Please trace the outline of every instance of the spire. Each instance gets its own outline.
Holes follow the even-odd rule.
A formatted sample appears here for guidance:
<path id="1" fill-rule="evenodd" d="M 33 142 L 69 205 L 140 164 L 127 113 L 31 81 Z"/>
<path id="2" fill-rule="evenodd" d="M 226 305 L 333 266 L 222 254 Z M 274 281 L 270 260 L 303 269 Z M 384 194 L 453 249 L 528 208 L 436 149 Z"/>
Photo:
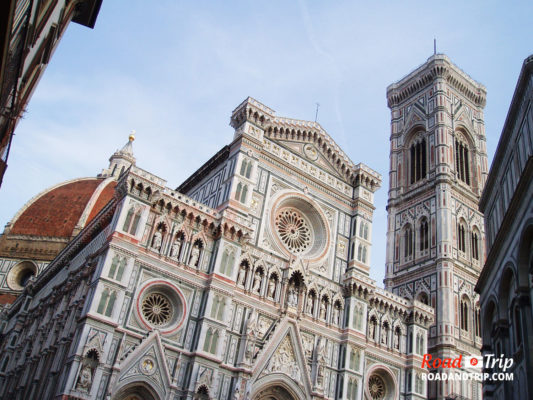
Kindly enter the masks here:
<path id="1" fill-rule="evenodd" d="M 128 138 L 128 142 L 119 150 L 115 151 L 109 160 L 109 164 L 108 168 L 103 170 L 102 173 L 97 176 L 101 177 L 113 177 L 117 178 L 126 170 L 132 165 L 135 165 L 136 161 L 133 151 L 133 142 L 135 139 L 135 130 L 132 130 Z"/>
<path id="2" fill-rule="evenodd" d="M 132 144 L 135 139 L 135 130 L 132 130 L 129 136 L 128 141 L 122 148 L 122 149 L 114 154 L 115 155 L 120 155 L 130 157 L 134 159 L 133 151 L 133 147 Z"/>

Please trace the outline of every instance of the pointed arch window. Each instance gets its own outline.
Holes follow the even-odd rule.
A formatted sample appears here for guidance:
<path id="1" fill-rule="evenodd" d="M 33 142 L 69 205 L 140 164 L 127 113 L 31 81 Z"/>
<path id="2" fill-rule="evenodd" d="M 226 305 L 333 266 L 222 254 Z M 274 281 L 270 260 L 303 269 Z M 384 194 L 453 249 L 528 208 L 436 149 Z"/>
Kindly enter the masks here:
<path id="1" fill-rule="evenodd" d="M 367 262 L 367 249 L 365 245 L 359 244 L 358 249 L 358 261 L 365 263 Z"/>
<path id="2" fill-rule="evenodd" d="M 426 218 L 423 218 L 420 223 L 419 233 L 420 241 L 420 250 L 421 252 L 429 249 L 429 226 L 428 222 Z"/>
<path id="3" fill-rule="evenodd" d="M 207 332 L 204 344 L 203 350 L 212 354 L 216 354 L 217 347 L 219 338 L 219 335 L 218 330 L 210 328 L 209 328 Z"/>
<path id="4" fill-rule="evenodd" d="M 246 202 L 246 198 L 248 190 L 248 186 L 247 185 L 243 185 L 242 190 L 240 201 L 241 203 L 245 203 Z"/>
<path id="5" fill-rule="evenodd" d="M 239 182 L 237 186 L 237 188 L 235 194 L 235 200 L 240 201 L 242 191 L 242 187 L 243 185 Z"/>
<path id="6" fill-rule="evenodd" d="M 235 193 L 235 200 L 242 202 L 240 203 L 245 203 L 248 190 L 248 186 L 239 182 Z"/>
<path id="7" fill-rule="evenodd" d="M 134 214 L 134 208 L 132 207 L 129 209 L 124 222 L 123 228 L 122 230 L 126 232 L 129 232 L 130 225 Z"/>
<path id="8" fill-rule="evenodd" d="M 241 163 L 240 174 L 240 175 L 249 179 L 251 176 L 252 166 L 252 162 L 251 160 L 243 159 Z"/>
<path id="9" fill-rule="evenodd" d="M 461 329 L 465 331 L 468 331 L 469 323 L 468 324 L 469 312 L 469 300 L 467 296 L 466 295 L 462 297 L 461 302 L 460 318 L 461 322 Z"/>
<path id="10" fill-rule="evenodd" d="M 460 136 L 455 139 L 455 163 L 457 178 L 459 179 L 468 185 L 470 185 L 470 173 L 469 154 L 469 150 L 468 146 Z"/>
<path id="11" fill-rule="evenodd" d="M 235 257 L 234 252 L 230 249 L 226 248 L 223 253 L 220 270 L 222 274 L 229 275 L 233 274 L 233 268 L 235 261 Z"/>
<path id="12" fill-rule="evenodd" d="M 466 252 L 466 229 L 465 224 L 463 220 L 461 220 L 460 222 L 459 220 L 457 231 L 458 229 L 458 235 L 457 239 L 458 243 L 458 250 L 464 253 Z"/>
<path id="13" fill-rule="evenodd" d="M 107 288 L 103 290 L 97 310 L 97 313 L 110 317 L 112 314 L 117 295 L 114 290 L 109 290 Z"/>
<path id="14" fill-rule="evenodd" d="M 117 255 L 116 254 L 113 258 L 110 268 L 108 276 L 109 278 L 121 281 L 123 276 L 127 260 L 124 256 L 122 259 Z"/>
<path id="15" fill-rule="evenodd" d="M 223 320 L 224 311 L 225 307 L 225 300 L 221 296 L 215 295 L 214 297 L 212 306 L 211 311 L 211 318 L 214 318 L 221 321 Z"/>
<path id="16" fill-rule="evenodd" d="M 358 388 L 358 384 L 356 379 L 349 379 L 348 386 L 348 388 L 347 399 L 352 400 L 356 400 L 357 398 Z"/>
<path id="17" fill-rule="evenodd" d="M 137 227 L 138 227 L 141 216 L 141 211 L 140 209 L 136 210 L 134 209 L 136 208 L 132 207 L 128 210 L 124 223 L 123 228 L 122 230 L 132 235 L 135 235 L 137 231 Z"/>
<path id="18" fill-rule="evenodd" d="M 408 224 L 404 229 L 404 257 L 407 258 L 412 256 L 413 254 L 413 230 L 410 224 Z"/>
<path id="19" fill-rule="evenodd" d="M 426 143 L 425 138 L 421 138 L 411 145 L 410 150 L 410 183 L 412 184 L 420 180 L 425 178 L 427 171 Z"/>
<path id="20" fill-rule="evenodd" d="M 471 250 L 473 259 L 478 260 L 478 262 L 480 258 L 479 255 L 479 233 L 474 229 L 471 235 Z"/>
<path id="21" fill-rule="evenodd" d="M 368 239 L 369 231 L 368 223 L 364 222 L 361 222 L 359 230 L 359 236 L 364 239 L 366 240 Z"/>
<path id="22" fill-rule="evenodd" d="M 479 303 L 476 304 L 475 312 L 475 316 L 474 320 L 475 326 L 475 334 L 477 337 L 481 337 L 481 312 Z"/>

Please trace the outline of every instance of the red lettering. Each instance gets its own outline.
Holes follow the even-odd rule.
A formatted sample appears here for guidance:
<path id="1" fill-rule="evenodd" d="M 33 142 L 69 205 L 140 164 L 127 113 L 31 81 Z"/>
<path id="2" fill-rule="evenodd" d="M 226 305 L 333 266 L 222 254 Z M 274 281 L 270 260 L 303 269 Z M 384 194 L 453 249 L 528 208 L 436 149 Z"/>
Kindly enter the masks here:
<path id="1" fill-rule="evenodd" d="M 451 358 L 445 358 L 443 364 L 442 362 L 442 367 L 445 368 L 451 368 Z"/>
<path id="2" fill-rule="evenodd" d="M 433 368 L 435 368 L 435 369 L 440 367 L 442 363 L 442 360 L 440 358 L 436 358 L 434 362 L 433 363 Z"/>
<path id="3" fill-rule="evenodd" d="M 424 365 L 426 368 L 430 368 L 429 362 L 431 361 L 432 357 L 430 354 L 424 354 L 422 363 L 421 368 L 424 368 Z"/>
<path id="4" fill-rule="evenodd" d="M 454 359 L 453 364 L 452 362 L 452 367 L 455 368 L 461 368 L 462 366 L 462 356 L 461 354 L 458 358 Z"/>

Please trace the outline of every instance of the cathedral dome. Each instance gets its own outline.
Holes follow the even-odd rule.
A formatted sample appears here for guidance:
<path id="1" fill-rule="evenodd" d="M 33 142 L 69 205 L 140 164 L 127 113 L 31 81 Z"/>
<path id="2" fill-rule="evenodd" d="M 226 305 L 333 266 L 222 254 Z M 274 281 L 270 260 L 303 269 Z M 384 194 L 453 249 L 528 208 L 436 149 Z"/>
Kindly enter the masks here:
<path id="1" fill-rule="evenodd" d="M 82 178 L 64 182 L 42 192 L 27 203 L 17 214 L 11 222 L 10 235 L 24 235 L 46 237 L 69 238 L 74 235 L 94 217 L 113 196 L 116 181 L 96 178 Z"/>
<path id="2" fill-rule="evenodd" d="M 113 197 L 116 181 L 112 178 L 105 178 L 80 178 L 64 182 L 49 188 L 40 193 L 26 203 L 6 226 L 4 231 L 0 238 L 0 256 L 18 259 L 30 259 L 36 261 L 51 261 L 81 229 L 86 226 Z"/>

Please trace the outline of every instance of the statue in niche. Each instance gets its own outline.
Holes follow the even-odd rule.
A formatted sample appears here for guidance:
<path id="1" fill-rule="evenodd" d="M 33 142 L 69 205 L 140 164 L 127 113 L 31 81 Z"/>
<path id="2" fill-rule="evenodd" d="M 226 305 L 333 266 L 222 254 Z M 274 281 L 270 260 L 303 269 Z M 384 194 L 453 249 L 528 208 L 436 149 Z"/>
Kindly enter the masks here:
<path id="1" fill-rule="evenodd" d="M 259 294 L 260 293 L 261 283 L 261 275 L 259 271 L 260 270 L 256 270 L 252 287 L 252 292 Z"/>
<path id="2" fill-rule="evenodd" d="M 310 296 L 309 296 L 307 300 L 306 314 L 313 315 L 314 307 L 314 297 Z"/>
<path id="3" fill-rule="evenodd" d="M 298 296 L 297 291 L 294 285 L 291 284 L 289 287 L 288 294 L 288 298 L 287 302 L 289 306 L 291 306 L 296 307 L 298 303 Z"/>
<path id="4" fill-rule="evenodd" d="M 189 263 L 190 266 L 197 267 L 198 265 L 200 254 L 200 249 L 198 245 L 196 244 L 195 244 L 192 249 L 190 258 Z"/>
<path id="5" fill-rule="evenodd" d="M 92 382 L 92 370 L 90 366 L 88 365 L 84 365 L 81 370 L 79 376 L 77 385 L 77 389 L 88 393 L 90 390 Z"/>
<path id="6" fill-rule="evenodd" d="M 333 310 L 333 320 L 334 324 L 339 325 L 340 321 L 340 311 L 339 307 L 335 306 Z"/>
<path id="7" fill-rule="evenodd" d="M 399 344 L 400 332 L 398 331 L 396 331 L 394 335 L 394 340 L 393 344 L 395 349 L 399 350 Z"/>
<path id="8" fill-rule="evenodd" d="M 324 378 L 324 369 L 327 362 L 327 350 L 325 344 L 325 339 L 321 338 L 317 346 L 317 361 L 318 365 L 317 382 L 318 386 L 321 387 L 323 386 Z"/>
<path id="9" fill-rule="evenodd" d="M 384 328 L 381 336 L 381 343 L 386 345 L 387 343 L 387 330 L 385 329 Z"/>
<path id="10" fill-rule="evenodd" d="M 171 247 L 171 255 L 170 253 L 171 258 L 177 259 L 180 253 L 182 242 L 182 240 L 177 238 L 173 243 Z"/>
<path id="11" fill-rule="evenodd" d="M 322 299 L 320 306 L 320 318 L 324 320 L 326 319 L 327 308 L 326 307 L 326 300 L 324 299 Z"/>
<path id="12" fill-rule="evenodd" d="M 152 241 L 152 248 L 159 251 L 161 249 L 162 239 L 162 235 L 160 231 L 161 230 L 156 230 L 156 232 L 154 234 Z"/>
<path id="13" fill-rule="evenodd" d="M 313 346 L 313 338 L 309 336 L 305 335 L 302 336 L 303 340 L 303 345 L 305 352 L 306 357 L 310 357 L 312 356 Z"/>
<path id="14" fill-rule="evenodd" d="M 375 322 L 371 320 L 370 322 L 369 331 L 369 337 L 374 340 L 375 338 Z"/>
<path id="15" fill-rule="evenodd" d="M 243 262 L 240 266 L 239 273 L 237 279 L 238 286 L 239 285 L 245 287 L 246 277 L 246 267 Z"/>
<path id="16" fill-rule="evenodd" d="M 247 326 L 247 334 L 255 336 L 257 332 L 258 322 L 258 315 L 257 310 L 253 309 L 250 314 Z"/>
<path id="17" fill-rule="evenodd" d="M 269 298 L 271 298 L 273 301 L 275 297 L 275 293 L 276 287 L 275 289 L 276 284 L 275 280 L 272 276 L 269 280 L 267 294 Z"/>

